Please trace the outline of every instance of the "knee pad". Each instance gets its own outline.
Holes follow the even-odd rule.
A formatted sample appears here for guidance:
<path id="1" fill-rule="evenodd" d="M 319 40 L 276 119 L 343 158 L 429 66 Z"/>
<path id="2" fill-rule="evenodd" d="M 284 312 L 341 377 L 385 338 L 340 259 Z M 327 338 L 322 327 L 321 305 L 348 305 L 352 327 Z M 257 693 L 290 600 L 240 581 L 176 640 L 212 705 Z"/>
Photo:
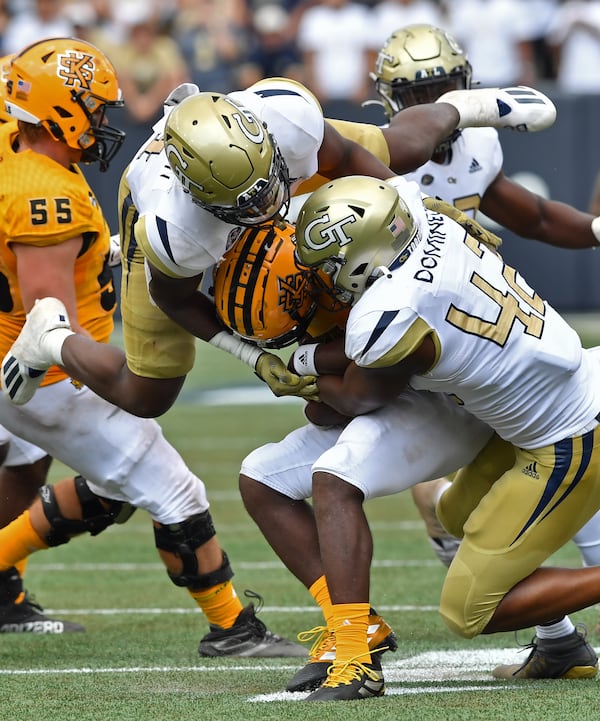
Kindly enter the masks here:
<path id="1" fill-rule="evenodd" d="M 41 498 L 43 511 L 51 527 L 44 540 L 51 547 L 66 544 L 71 537 L 87 531 L 93 536 L 97 535 L 111 525 L 115 523 L 124 523 L 131 517 L 136 509 L 128 503 L 100 497 L 91 491 L 85 479 L 79 475 L 75 479 L 75 488 L 81 507 L 82 519 L 68 519 L 64 517 L 56 500 L 54 488 L 50 485 L 45 485 L 40 488 L 39 493 Z"/>
<path id="2" fill-rule="evenodd" d="M 201 590 L 228 581 L 234 576 L 226 553 L 223 550 L 223 561 L 221 567 L 207 574 L 199 574 L 196 554 L 196 550 L 210 540 L 216 533 L 209 510 L 187 519 L 179 524 L 160 525 L 154 528 L 155 544 L 158 549 L 177 555 L 181 559 L 183 567 L 183 574 L 176 575 L 168 573 L 170 579 L 175 585 L 193 590 Z"/>

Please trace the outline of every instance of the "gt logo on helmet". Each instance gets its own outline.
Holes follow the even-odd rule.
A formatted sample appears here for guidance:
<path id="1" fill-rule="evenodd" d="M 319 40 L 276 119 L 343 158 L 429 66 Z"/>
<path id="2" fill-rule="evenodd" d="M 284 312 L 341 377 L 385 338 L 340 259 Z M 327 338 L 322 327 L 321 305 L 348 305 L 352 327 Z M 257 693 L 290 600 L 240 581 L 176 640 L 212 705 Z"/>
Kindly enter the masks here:
<path id="1" fill-rule="evenodd" d="M 343 247 L 352 241 L 352 238 L 345 234 L 344 226 L 350 224 L 355 223 L 357 219 L 354 215 L 349 215 L 319 230 L 317 235 L 323 240 L 320 242 L 313 237 L 313 231 L 316 227 L 330 222 L 330 218 L 328 214 L 324 215 L 308 223 L 305 230 L 305 242 L 307 246 L 313 250 L 320 250 L 336 244 Z"/>
<path id="2" fill-rule="evenodd" d="M 89 90 L 94 77 L 94 60 L 92 55 L 71 51 L 66 53 L 58 55 L 57 75 L 65 80 L 65 85 L 69 87 L 78 85 L 83 89 Z"/>
<path id="3" fill-rule="evenodd" d="M 242 132 L 247 139 L 254 143 L 259 144 L 263 143 L 265 139 L 265 133 L 262 125 L 255 117 L 252 113 L 234 103 L 225 97 L 225 100 L 235 107 L 240 112 L 232 113 L 231 117 L 234 119 Z"/>

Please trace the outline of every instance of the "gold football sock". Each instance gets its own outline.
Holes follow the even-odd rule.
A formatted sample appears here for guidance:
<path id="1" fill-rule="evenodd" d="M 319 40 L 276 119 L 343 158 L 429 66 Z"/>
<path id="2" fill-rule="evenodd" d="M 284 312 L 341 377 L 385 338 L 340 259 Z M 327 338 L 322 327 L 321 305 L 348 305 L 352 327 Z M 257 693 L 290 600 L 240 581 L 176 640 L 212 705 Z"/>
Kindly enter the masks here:
<path id="1" fill-rule="evenodd" d="M 243 608 L 242 604 L 231 581 L 227 581 L 207 589 L 195 590 L 188 589 L 190 594 L 202 610 L 210 624 L 216 626 L 227 629 L 232 627 Z"/>
<path id="2" fill-rule="evenodd" d="M 28 510 L 27 510 L 6 526 L 0 529 L 0 571 L 8 570 L 24 559 L 32 553 L 49 547 L 33 528 L 31 524 L 30 515 Z"/>
<path id="3" fill-rule="evenodd" d="M 310 586 L 309 591 L 312 596 L 321 609 L 327 626 L 331 630 L 333 627 L 333 608 L 325 576 L 324 575 L 319 578 Z"/>
<path id="4" fill-rule="evenodd" d="M 31 525 L 30 515 L 28 509 L 11 522 L 0 530 L 0 571 L 5 571 L 13 567 L 18 567 L 18 571 L 21 577 L 26 564 L 25 560 L 30 553 L 49 547 L 40 537 Z M 23 592 L 15 599 L 15 603 L 21 603 L 25 597 L 25 593 Z"/>
<path id="5" fill-rule="evenodd" d="M 358 658 L 361 663 L 371 663 L 371 658 L 368 643 L 368 624 L 370 609 L 370 603 L 354 603 L 352 604 L 336 604 L 332 605 L 334 631 L 336 639 L 336 663 L 347 661 Z"/>
<path id="6" fill-rule="evenodd" d="M 28 558 L 25 558 L 15 563 L 14 566 L 22 579 L 24 576 L 28 561 Z"/>

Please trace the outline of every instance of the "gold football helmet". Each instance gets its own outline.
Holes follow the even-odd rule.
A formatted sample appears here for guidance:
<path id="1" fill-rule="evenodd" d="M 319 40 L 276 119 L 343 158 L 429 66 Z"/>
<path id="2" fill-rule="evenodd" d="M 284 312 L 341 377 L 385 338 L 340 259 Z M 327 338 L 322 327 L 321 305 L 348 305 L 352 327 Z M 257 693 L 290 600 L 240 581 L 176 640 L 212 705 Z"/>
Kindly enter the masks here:
<path id="1" fill-rule="evenodd" d="M 168 116 L 165 128 L 165 151 L 174 173 L 195 201 L 214 215 L 231 224 L 249 226 L 261 224 L 275 217 L 289 202 L 289 176 L 287 166 L 274 139 L 263 124 L 253 113 L 222 94 L 203 92 L 185 99 Z"/>
<path id="2" fill-rule="evenodd" d="M 214 275 L 215 302 L 218 318 L 237 335 L 265 347 L 282 348 L 300 339 L 318 307 L 311 286 L 310 272 L 297 266 L 295 260 L 294 226 L 286 223 L 276 223 L 258 228 L 246 228 L 235 240 L 216 267 Z"/>
<path id="3" fill-rule="evenodd" d="M 384 181 L 364 176 L 348 176 L 336 179 L 318 189 L 309 197 L 300 210 L 296 226 L 297 255 L 301 265 L 319 269 L 331 278 L 338 299 L 343 303 L 353 303 L 383 273 L 400 265 L 406 260 L 421 238 L 420 231 L 408 207 L 395 188 Z"/>
<path id="4" fill-rule="evenodd" d="M 82 150 L 82 163 L 99 162 L 101 170 L 105 170 L 123 142 L 126 133 L 106 124 L 105 112 L 108 107 L 119 107 L 123 104 L 115 70 L 109 60 L 99 49 L 87 42 L 74 38 L 54 38 L 33 43 L 14 56 L 8 68 L 6 86 L 6 108 L 11 117 L 29 123 L 45 127 L 53 137 L 66 143 L 69 147 Z"/>
<path id="5" fill-rule="evenodd" d="M 375 65 L 375 72 L 369 73 L 389 120 L 401 110 L 412 105 L 433 102 L 446 91 L 460 89 L 467 89 L 471 87 L 472 68 L 464 52 L 456 40 L 444 30 L 429 24 L 414 24 L 395 31 L 388 39 L 378 54 Z"/>

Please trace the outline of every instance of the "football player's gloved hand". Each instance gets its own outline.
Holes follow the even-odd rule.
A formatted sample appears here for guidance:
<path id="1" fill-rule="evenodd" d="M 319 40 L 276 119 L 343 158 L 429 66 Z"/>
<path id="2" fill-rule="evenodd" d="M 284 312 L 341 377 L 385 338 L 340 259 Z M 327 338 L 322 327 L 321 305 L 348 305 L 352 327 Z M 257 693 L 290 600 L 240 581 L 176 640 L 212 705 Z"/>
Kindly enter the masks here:
<path id="1" fill-rule="evenodd" d="M 501 238 L 479 224 L 475 219 L 471 218 L 454 206 L 438 198 L 428 196 L 423 198 L 423 204 L 427 209 L 447 216 L 453 219 L 467 231 L 467 233 L 483 243 L 492 250 L 496 251 L 502 243 Z"/>
<path id="2" fill-rule="evenodd" d="M 275 396 L 297 396 L 309 400 L 318 400 L 318 391 L 315 375 L 300 376 L 290 371 L 279 357 L 271 353 L 262 352 L 256 363 L 255 372 L 270 388 Z"/>
<path id="3" fill-rule="evenodd" d="M 518 86 L 503 88 L 488 88 L 450 91 L 439 97 L 436 102 L 450 103 L 458 110 L 460 117 L 458 128 L 487 126 L 498 128 L 507 128 L 523 132 L 536 132 L 550 127 L 555 122 L 557 111 L 553 103 L 545 94 L 526 86 Z"/>

